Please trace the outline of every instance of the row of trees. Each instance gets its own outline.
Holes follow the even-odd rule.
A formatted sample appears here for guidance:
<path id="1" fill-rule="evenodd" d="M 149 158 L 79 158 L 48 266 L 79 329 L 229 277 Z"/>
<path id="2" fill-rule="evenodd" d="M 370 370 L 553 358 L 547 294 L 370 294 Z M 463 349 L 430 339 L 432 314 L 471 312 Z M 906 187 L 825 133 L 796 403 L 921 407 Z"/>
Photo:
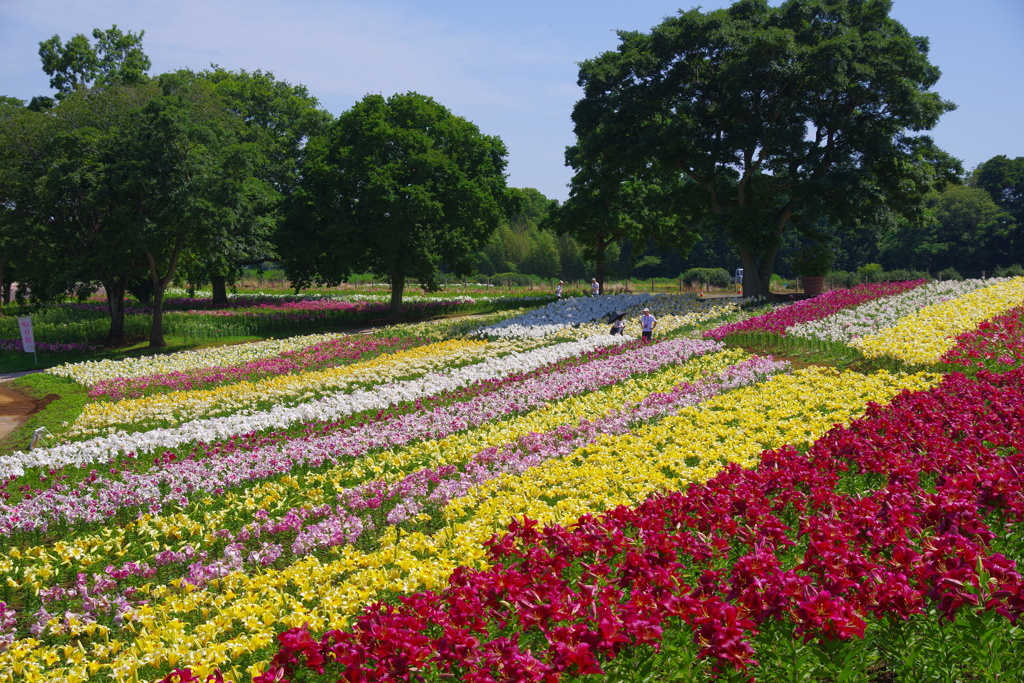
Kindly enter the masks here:
<path id="1" fill-rule="evenodd" d="M 178 71 L 151 78 L 146 74 L 150 64 L 141 47 L 142 34 L 123 33 L 115 27 L 93 33 L 94 44 L 80 34 L 65 44 L 56 36 L 41 44 L 40 54 L 56 98 L 36 98 L 28 105 L 6 98 L 0 118 L 0 261 L 8 271 L 3 280 L 28 286 L 34 299 L 45 301 L 102 284 L 108 296 L 111 315 L 110 344 L 124 341 L 124 297 L 129 288 L 150 294 L 154 310 L 150 346 L 163 347 L 162 307 L 165 290 L 179 272 L 222 287 L 244 260 L 264 258 L 271 245 L 277 212 L 296 180 L 302 144 L 330 119 L 303 88 L 275 80 L 270 73 L 229 72 L 215 67 L 203 72 Z"/>
<path id="2" fill-rule="evenodd" d="M 0 280 L 28 287 L 34 300 L 43 301 L 104 286 L 109 300 L 111 323 L 108 343 L 123 342 L 125 292 L 144 292 L 154 309 L 150 347 L 163 347 L 162 316 L 164 291 L 176 276 L 192 283 L 213 283 L 215 298 L 226 298 L 226 285 L 246 263 L 280 258 L 294 284 L 337 283 L 354 272 L 371 272 L 392 282 L 392 311 L 399 312 L 405 278 L 412 276 L 431 289 L 442 266 L 463 275 L 474 271 L 475 258 L 503 218 L 520 210 L 523 199 L 505 187 L 506 149 L 499 138 L 482 134 L 476 126 L 423 95 L 368 96 L 335 120 L 302 86 L 294 86 L 263 72 L 232 72 L 214 67 L 202 72 L 183 70 L 150 77 L 141 34 L 123 33 L 115 27 L 63 43 L 57 35 L 39 45 L 42 62 L 56 97 L 37 97 L 28 104 L 6 97 L 0 104 Z"/>
<path id="3" fill-rule="evenodd" d="M 846 269 L 871 261 L 938 270 L 951 265 L 967 271 L 1020 261 L 1021 161 L 1001 157 L 988 161 L 961 186 L 962 168 L 924 135 L 952 105 L 931 91 L 940 73 L 928 60 L 928 43 L 890 18 L 889 0 L 788 0 L 773 8 L 764 0 L 740 0 L 726 10 L 681 12 L 647 32 L 620 32 L 620 47 L 580 64 L 582 97 L 572 112 L 577 139 L 565 154 L 574 171 L 568 200 L 560 206 L 535 190 L 505 187 L 505 145 L 424 95 L 368 96 L 335 119 L 305 90 L 263 72 L 181 71 L 150 77 L 140 34 L 97 30 L 64 43 L 56 36 L 40 44 L 40 57 L 56 97 L 0 101 L 0 281 L 26 283 L 40 301 L 101 283 L 111 299 L 111 343 L 122 341 L 124 292 L 145 289 L 155 303 L 151 346 L 162 346 L 162 294 L 176 275 L 193 283 L 210 282 L 220 300 L 244 263 L 279 259 L 296 286 L 336 283 L 367 270 L 392 282 L 392 312 L 399 312 L 407 275 L 433 289 L 442 270 L 458 275 L 520 271 L 549 277 L 605 279 L 608 268 L 672 276 L 690 266 L 743 266 L 745 296 L 767 294 L 771 276 L 790 252 L 806 245 L 827 245 Z"/>

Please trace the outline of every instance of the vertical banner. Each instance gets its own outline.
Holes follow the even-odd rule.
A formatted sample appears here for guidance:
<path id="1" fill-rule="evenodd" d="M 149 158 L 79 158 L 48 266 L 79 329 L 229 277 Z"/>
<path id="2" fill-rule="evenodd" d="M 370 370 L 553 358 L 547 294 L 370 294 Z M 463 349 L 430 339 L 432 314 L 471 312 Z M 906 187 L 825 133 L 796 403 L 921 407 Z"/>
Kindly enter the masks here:
<path id="1" fill-rule="evenodd" d="M 34 337 L 33 333 L 31 317 L 29 316 L 18 318 L 23 348 L 25 352 L 35 353 Z"/>

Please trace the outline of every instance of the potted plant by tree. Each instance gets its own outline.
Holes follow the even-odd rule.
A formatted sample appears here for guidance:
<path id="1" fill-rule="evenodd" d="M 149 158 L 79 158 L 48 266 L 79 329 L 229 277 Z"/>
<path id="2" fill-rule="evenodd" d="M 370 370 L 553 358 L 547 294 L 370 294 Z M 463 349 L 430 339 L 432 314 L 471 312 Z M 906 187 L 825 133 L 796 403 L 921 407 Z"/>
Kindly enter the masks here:
<path id="1" fill-rule="evenodd" d="M 821 243 L 815 243 L 804 247 L 795 252 L 791 260 L 791 267 L 800 278 L 804 293 L 810 296 L 815 296 L 821 293 L 825 277 L 832 267 L 834 260 L 834 253 L 829 245 Z"/>

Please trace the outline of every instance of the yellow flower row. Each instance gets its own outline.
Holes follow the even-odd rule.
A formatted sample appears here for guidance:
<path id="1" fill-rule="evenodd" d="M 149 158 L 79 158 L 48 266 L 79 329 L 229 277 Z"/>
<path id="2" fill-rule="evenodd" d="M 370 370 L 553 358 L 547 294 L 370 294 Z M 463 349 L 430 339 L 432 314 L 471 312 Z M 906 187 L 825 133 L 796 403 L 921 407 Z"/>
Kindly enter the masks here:
<path id="1" fill-rule="evenodd" d="M 641 400 L 654 393 L 668 391 L 682 382 L 695 381 L 741 361 L 750 356 L 740 349 L 731 349 L 690 359 L 682 365 L 672 366 L 660 372 L 627 380 L 599 392 L 593 392 L 556 402 L 528 414 L 494 422 L 473 430 L 459 433 L 439 440 L 425 441 L 410 447 L 376 454 L 359 460 L 352 467 L 336 468 L 323 475 L 340 487 L 345 482 L 370 478 L 392 481 L 401 479 L 412 468 L 435 467 L 463 462 L 484 449 L 513 441 L 530 433 L 544 433 L 565 424 L 574 425 L 584 418 L 597 418 Z"/>
<path id="2" fill-rule="evenodd" d="M 125 547 L 132 538 L 147 538 L 155 553 L 168 550 L 179 550 L 187 543 L 198 549 L 215 544 L 213 530 L 225 527 L 225 516 L 250 519 L 256 510 L 270 511 L 325 504 L 323 486 L 330 484 L 337 490 L 370 479 L 399 480 L 412 470 L 463 462 L 482 449 L 510 442 L 531 432 L 544 432 L 565 424 L 576 424 L 581 418 L 599 416 L 639 401 L 653 393 L 666 391 L 684 381 L 694 381 L 743 360 L 749 355 L 737 348 L 694 358 L 660 372 L 633 378 L 602 391 L 585 394 L 557 402 L 523 415 L 516 415 L 438 440 L 426 440 L 407 447 L 371 454 L 354 462 L 301 476 L 287 476 L 261 483 L 242 494 L 228 493 L 199 507 L 202 512 L 200 520 L 183 513 L 160 516 L 145 515 L 127 524 L 51 545 L 13 549 L 8 557 L 0 559 L 0 570 L 39 590 L 48 587 L 60 568 L 72 563 L 83 569 L 123 556 Z"/>
<path id="3" fill-rule="evenodd" d="M 152 422 L 174 425 L 198 418 L 233 414 L 270 401 L 283 405 L 295 404 L 314 399 L 327 393 L 349 389 L 360 384 L 385 382 L 397 378 L 410 378 L 454 364 L 473 362 L 538 346 L 541 342 L 534 340 L 505 340 L 489 344 L 481 341 L 451 340 L 414 348 L 349 365 L 292 375 L 284 375 L 220 386 L 209 389 L 176 391 L 114 402 L 96 402 L 87 404 L 67 435 L 73 437 L 92 436 L 116 426 Z"/>
<path id="4" fill-rule="evenodd" d="M 635 504 L 656 491 L 710 478 L 726 460 L 752 466 L 763 448 L 776 447 L 783 443 L 806 444 L 837 423 L 844 423 L 862 413 L 866 401 L 885 403 L 903 389 L 920 390 L 936 384 L 935 375 L 862 375 L 810 368 L 788 376 L 778 376 L 758 386 L 737 390 L 628 436 L 605 437 L 562 460 L 549 461 L 519 477 L 507 477 L 480 487 L 445 510 L 450 525 L 432 537 L 391 528 L 377 551 L 366 554 L 348 546 L 336 550 L 337 559 L 326 563 L 309 556 L 282 570 L 269 570 L 257 575 L 233 574 L 201 591 L 162 585 L 151 590 L 154 600 L 137 611 L 133 624 L 137 634 L 133 640 L 93 645 L 87 660 L 74 662 L 61 647 L 47 646 L 34 639 L 19 641 L 0 656 L 0 671 L 16 671 L 23 681 L 59 680 L 80 682 L 97 660 L 114 680 L 131 680 L 142 666 L 189 665 L 201 677 L 220 666 L 234 682 L 261 670 L 258 664 L 243 672 L 229 669 L 238 655 L 272 646 L 276 632 L 306 623 L 315 631 L 344 625 L 346 615 L 351 615 L 382 590 L 407 591 L 442 588 L 455 566 L 481 566 L 484 556 L 482 542 L 505 527 L 511 518 L 528 515 L 543 522 L 569 523 L 583 513 L 599 511 L 620 503 Z M 200 626 L 186 626 L 190 614 L 202 616 Z M 15 680 L 0 673 L 0 681 Z"/>
<path id="5" fill-rule="evenodd" d="M 913 363 L 925 364 L 936 363 L 954 344 L 957 336 L 975 329 L 982 321 L 1005 312 L 1024 303 L 1024 278 L 1019 277 L 975 290 L 958 298 L 928 306 L 915 313 L 901 319 L 893 326 L 876 333 L 854 340 L 851 344 L 869 358 L 886 356 Z"/>

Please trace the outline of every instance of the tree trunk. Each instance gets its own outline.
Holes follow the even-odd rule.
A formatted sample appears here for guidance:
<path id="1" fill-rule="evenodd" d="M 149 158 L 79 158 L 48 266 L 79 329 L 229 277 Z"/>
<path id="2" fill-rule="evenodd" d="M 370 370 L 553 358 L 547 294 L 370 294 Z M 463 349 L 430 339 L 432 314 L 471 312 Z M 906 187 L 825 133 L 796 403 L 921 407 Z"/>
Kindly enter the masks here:
<path id="1" fill-rule="evenodd" d="M 212 297 L 213 306 L 226 306 L 228 302 L 226 284 L 226 276 L 222 275 L 211 275 Z"/>
<path id="2" fill-rule="evenodd" d="M 599 240 L 595 256 L 595 276 L 599 285 L 599 291 L 603 296 L 606 268 L 606 261 L 605 256 L 608 244 Z"/>
<path id="3" fill-rule="evenodd" d="M 152 306 L 152 318 L 149 348 L 154 349 L 163 348 L 167 346 L 163 336 L 162 323 L 164 296 L 165 287 L 161 286 L 157 286 L 154 291 Z"/>
<path id="4" fill-rule="evenodd" d="M 397 271 L 391 271 L 391 298 L 389 315 L 393 318 L 399 318 L 402 314 L 402 300 L 405 282 L 405 278 L 404 273 Z"/>
<path id="5" fill-rule="evenodd" d="M 155 349 L 163 348 L 167 346 L 163 336 L 162 320 L 163 312 L 164 294 L 167 287 L 172 280 L 176 269 L 182 246 L 182 240 L 179 239 L 173 250 L 167 271 L 162 277 L 158 273 L 155 255 L 151 252 L 144 252 L 154 289 L 152 307 L 153 307 L 149 349 Z"/>
<path id="6" fill-rule="evenodd" d="M 742 298 L 751 298 L 759 296 L 770 298 L 774 296 L 770 291 L 770 283 L 775 261 L 777 250 L 771 250 L 767 253 L 761 254 L 756 254 L 746 249 L 740 248 L 739 252 L 744 270 L 742 286 Z"/>
<path id="7" fill-rule="evenodd" d="M 0 259 L 0 287 L 6 287 L 7 283 L 5 281 L 5 261 L 2 259 Z M 3 304 L 7 303 L 7 297 L 5 296 L 0 302 L 0 316 L 4 315 L 3 314 Z M 5 290 L 5 294 L 10 290 Z"/>
<path id="8" fill-rule="evenodd" d="M 110 346 L 117 346 L 125 343 L 124 303 L 127 284 L 127 278 L 122 277 L 110 280 L 106 280 L 102 282 L 108 301 L 108 307 L 111 319 L 109 332 L 105 343 Z"/>

